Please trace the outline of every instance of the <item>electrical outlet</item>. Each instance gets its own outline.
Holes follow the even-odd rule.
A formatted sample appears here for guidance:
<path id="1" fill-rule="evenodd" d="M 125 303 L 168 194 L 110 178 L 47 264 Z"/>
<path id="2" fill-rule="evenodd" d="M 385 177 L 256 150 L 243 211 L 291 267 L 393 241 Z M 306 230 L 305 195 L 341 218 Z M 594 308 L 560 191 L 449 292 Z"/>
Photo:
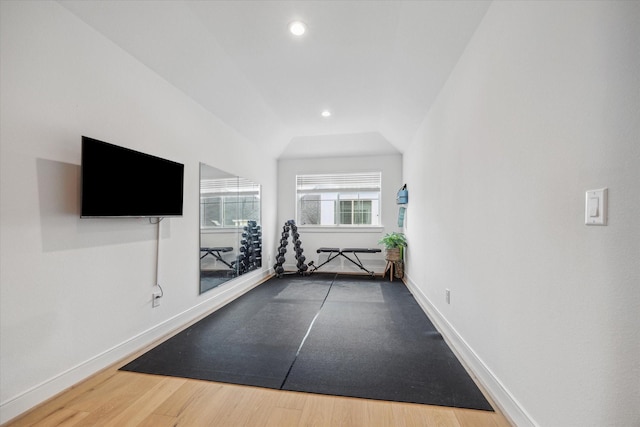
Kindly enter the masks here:
<path id="1" fill-rule="evenodd" d="M 153 292 L 152 295 L 152 307 L 158 307 L 160 304 L 160 299 L 162 295 L 162 293 L 160 292 Z"/>
<path id="2" fill-rule="evenodd" d="M 445 299 L 447 304 L 450 304 L 450 291 L 451 290 L 447 289 L 445 291 Z"/>

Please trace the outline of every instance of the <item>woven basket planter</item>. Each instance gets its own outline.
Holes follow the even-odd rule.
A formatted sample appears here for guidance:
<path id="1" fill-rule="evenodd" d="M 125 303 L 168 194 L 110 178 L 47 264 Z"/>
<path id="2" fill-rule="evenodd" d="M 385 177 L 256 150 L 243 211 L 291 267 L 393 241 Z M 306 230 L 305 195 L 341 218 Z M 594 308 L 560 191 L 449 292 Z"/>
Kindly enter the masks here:
<path id="1" fill-rule="evenodd" d="M 388 261 L 400 261 L 401 259 L 401 253 L 400 248 L 387 248 L 385 254 L 385 259 Z"/>

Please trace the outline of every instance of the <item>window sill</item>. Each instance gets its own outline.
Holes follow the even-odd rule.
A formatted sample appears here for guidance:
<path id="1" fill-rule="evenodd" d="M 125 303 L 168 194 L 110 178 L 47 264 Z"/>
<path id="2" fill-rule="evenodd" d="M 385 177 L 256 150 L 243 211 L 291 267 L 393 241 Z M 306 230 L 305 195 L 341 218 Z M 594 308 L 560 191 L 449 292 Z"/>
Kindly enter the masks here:
<path id="1" fill-rule="evenodd" d="M 384 231 L 384 226 L 306 226 L 302 226 L 298 226 L 298 230 L 307 233 L 380 233 Z"/>
<path id="2" fill-rule="evenodd" d="M 201 227 L 200 232 L 203 234 L 208 234 L 225 233 L 229 233 L 231 232 L 236 233 L 240 230 L 242 230 L 242 228 L 236 227 L 219 227 L 221 228 L 202 229 Z"/>

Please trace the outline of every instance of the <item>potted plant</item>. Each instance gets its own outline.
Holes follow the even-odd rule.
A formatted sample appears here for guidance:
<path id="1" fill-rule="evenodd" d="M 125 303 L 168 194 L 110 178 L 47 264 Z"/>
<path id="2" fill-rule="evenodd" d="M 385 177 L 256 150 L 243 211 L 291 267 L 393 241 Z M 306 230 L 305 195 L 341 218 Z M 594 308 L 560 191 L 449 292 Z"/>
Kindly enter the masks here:
<path id="1" fill-rule="evenodd" d="M 401 249 L 407 246 L 406 236 L 402 233 L 396 232 L 390 232 L 392 233 L 387 233 L 384 237 L 380 239 L 378 243 L 384 245 L 386 249 L 385 256 L 386 261 L 400 261 L 402 258 L 402 254 Z"/>

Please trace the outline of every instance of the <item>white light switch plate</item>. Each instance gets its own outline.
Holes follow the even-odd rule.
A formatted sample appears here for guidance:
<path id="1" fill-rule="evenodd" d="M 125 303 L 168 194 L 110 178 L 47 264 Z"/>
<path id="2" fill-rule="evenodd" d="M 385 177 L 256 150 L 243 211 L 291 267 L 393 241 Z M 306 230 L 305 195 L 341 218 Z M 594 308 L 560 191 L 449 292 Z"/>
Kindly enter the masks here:
<path id="1" fill-rule="evenodd" d="M 607 204 L 608 188 L 602 188 L 604 189 L 591 190 L 587 191 L 585 197 L 585 225 L 607 225 Z"/>

